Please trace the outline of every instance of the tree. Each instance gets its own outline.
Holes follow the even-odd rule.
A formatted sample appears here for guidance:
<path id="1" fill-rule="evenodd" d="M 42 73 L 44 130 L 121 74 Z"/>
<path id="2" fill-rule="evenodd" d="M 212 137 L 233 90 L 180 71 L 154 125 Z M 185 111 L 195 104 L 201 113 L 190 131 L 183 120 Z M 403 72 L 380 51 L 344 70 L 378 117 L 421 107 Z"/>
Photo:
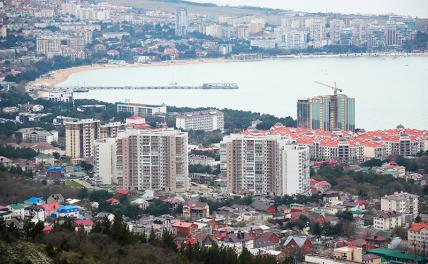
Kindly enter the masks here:
<path id="1" fill-rule="evenodd" d="M 243 247 L 242 251 L 238 258 L 238 263 L 241 264 L 249 264 L 253 263 L 252 256 L 250 252 L 248 251 L 246 247 Z"/>
<path id="2" fill-rule="evenodd" d="M 81 188 L 78 193 L 78 198 L 80 199 L 84 199 L 88 197 L 88 192 L 87 188 Z"/>
<path id="3" fill-rule="evenodd" d="M 113 222 L 111 226 L 111 237 L 117 242 L 121 245 L 126 245 L 134 242 L 135 240 L 134 236 L 133 235 L 129 230 L 126 223 L 123 222 L 123 220 L 122 215 L 118 214 L 115 214 L 115 217 Z"/>
<path id="4" fill-rule="evenodd" d="M 416 224 L 417 223 L 420 223 L 422 220 L 419 214 L 415 219 Z"/>
<path id="5" fill-rule="evenodd" d="M 339 218 L 340 219 L 347 221 L 353 221 L 353 213 L 350 211 L 342 211 L 344 212 L 339 212 L 337 215 Z"/>
<path id="6" fill-rule="evenodd" d="M 310 228 L 311 233 L 315 236 L 321 236 L 322 232 L 322 228 L 320 224 L 317 222 L 316 222 L 311 225 L 311 230 Z"/>
<path id="7" fill-rule="evenodd" d="M 147 237 L 144 229 L 143 232 L 141 235 L 140 242 L 143 243 L 147 243 Z"/>
<path id="8" fill-rule="evenodd" d="M 407 230 L 405 228 L 397 226 L 398 227 L 396 227 L 392 230 L 392 234 L 399 237 L 404 240 L 405 239 L 407 239 Z"/>
<path id="9" fill-rule="evenodd" d="M 161 240 L 164 246 L 165 247 L 169 248 L 175 251 L 177 250 L 176 244 L 175 242 L 173 233 L 167 230 L 168 229 L 163 229 L 162 234 Z"/>
<path id="10" fill-rule="evenodd" d="M 170 205 L 167 203 L 160 200 L 153 200 L 149 205 L 143 212 L 145 214 L 157 216 L 160 216 L 166 214 L 170 214 L 172 209 Z"/>
<path id="11" fill-rule="evenodd" d="M 103 190 L 95 190 L 97 191 L 92 191 L 89 196 L 89 200 L 92 201 L 100 202 L 105 201 L 108 199 L 110 199 L 113 195 L 107 191 Z"/>
<path id="12" fill-rule="evenodd" d="M 60 159 L 60 154 L 57 152 L 53 152 L 53 156 L 56 160 Z"/>
<path id="13" fill-rule="evenodd" d="M 44 224 L 42 221 L 40 221 L 36 223 L 34 223 L 28 220 L 27 219 L 24 223 L 24 225 L 23 230 L 26 238 L 29 239 L 33 239 L 37 236 L 43 234 Z"/>
<path id="14" fill-rule="evenodd" d="M 156 244 L 157 240 L 157 236 L 156 235 L 153 227 L 151 227 L 151 230 L 149 235 L 148 242 L 153 245 Z"/>

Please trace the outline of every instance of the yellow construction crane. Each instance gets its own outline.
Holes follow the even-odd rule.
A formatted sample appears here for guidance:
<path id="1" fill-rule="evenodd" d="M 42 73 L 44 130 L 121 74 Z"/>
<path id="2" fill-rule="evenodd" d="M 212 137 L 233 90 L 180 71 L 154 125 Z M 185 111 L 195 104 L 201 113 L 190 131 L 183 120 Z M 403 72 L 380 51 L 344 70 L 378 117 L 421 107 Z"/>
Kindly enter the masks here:
<path id="1" fill-rule="evenodd" d="M 337 89 L 336 82 L 334 82 L 334 86 L 333 86 L 323 83 L 316 81 L 315 82 L 315 83 L 328 87 L 334 90 L 334 95 L 337 95 L 338 92 L 343 92 L 342 89 L 338 88 Z"/>

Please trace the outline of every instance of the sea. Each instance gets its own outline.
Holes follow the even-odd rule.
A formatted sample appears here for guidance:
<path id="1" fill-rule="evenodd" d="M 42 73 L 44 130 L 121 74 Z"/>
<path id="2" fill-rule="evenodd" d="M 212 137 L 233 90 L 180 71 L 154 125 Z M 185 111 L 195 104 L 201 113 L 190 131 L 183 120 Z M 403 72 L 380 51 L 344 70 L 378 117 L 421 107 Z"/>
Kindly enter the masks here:
<path id="1" fill-rule="evenodd" d="M 296 118 L 297 100 L 320 95 L 332 94 L 333 90 L 316 82 L 332 85 L 336 84 L 345 94 L 356 99 L 356 127 L 371 130 L 393 128 L 400 124 L 411 128 L 428 129 L 428 56 L 369 56 L 365 57 L 343 56 L 340 57 L 324 57 L 292 58 L 237 62 L 233 61 L 173 65 L 107 68 L 80 72 L 73 74 L 65 81 L 57 86 L 158 86 L 162 85 L 197 86 L 207 83 L 238 83 L 239 89 L 235 90 L 95 90 L 84 93 L 75 93 L 75 98 L 95 99 L 112 103 L 123 101 L 150 104 L 165 104 L 175 106 L 226 108 L 272 114 L 279 117 L 291 116 Z"/>

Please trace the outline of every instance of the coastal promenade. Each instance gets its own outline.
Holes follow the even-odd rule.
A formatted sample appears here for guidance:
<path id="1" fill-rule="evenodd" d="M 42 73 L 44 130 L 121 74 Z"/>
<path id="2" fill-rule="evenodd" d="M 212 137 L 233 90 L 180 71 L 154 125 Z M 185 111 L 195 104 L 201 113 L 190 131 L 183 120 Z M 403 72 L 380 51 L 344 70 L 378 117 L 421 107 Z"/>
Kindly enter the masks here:
<path id="1" fill-rule="evenodd" d="M 80 87 L 80 86 L 58 87 L 55 89 L 75 92 L 88 92 L 91 90 L 196 90 L 200 89 L 205 90 L 220 90 L 239 89 L 239 86 L 235 83 L 205 83 L 200 86 L 180 86 L 176 85 L 162 86 L 88 86 Z"/>

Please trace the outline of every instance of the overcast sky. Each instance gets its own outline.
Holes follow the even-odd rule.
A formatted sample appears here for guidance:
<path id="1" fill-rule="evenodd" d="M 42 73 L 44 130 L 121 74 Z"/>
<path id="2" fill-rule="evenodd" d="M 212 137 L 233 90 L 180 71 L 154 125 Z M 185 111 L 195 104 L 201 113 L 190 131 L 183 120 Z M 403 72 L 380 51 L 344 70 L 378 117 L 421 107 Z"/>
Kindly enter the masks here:
<path id="1" fill-rule="evenodd" d="M 382 14 L 393 13 L 401 15 L 408 15 L 428 18 L 428 0 L 191 0 L 191 1 L 203 3 L 213 3 L 221 5 L 230 5 L 234 6 L 245 5 L 265 7 L 286 9 L 291 10 L 311 12 L 335 12 L 348 14 L 352 13 L 369 14 Z"/>

